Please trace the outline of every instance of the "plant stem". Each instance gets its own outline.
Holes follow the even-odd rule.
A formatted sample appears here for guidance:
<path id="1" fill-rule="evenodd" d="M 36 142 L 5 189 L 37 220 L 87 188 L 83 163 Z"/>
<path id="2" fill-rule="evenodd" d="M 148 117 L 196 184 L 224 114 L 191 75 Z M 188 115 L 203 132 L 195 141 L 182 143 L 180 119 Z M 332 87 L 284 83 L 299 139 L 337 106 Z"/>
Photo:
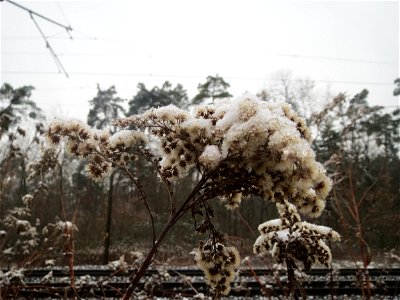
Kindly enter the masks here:
<path id="1" fill-rule="evenodd" d="M 176 212 L 172 215 L 160 234 L 153 244 L 145 259 L 140 268 L 133 276 L 131 283 L 124 295 L 122 299 L 126 300 L 130 299 L 141 278 L 143 277 L 146 271 L 150 265 L 157 251 L 159 246 L 175 223 L 186 213 L 190 206 L 190 202 L 194 199 L 196 195 L 214 172 L 215 172 L 216 168 L 211 170 L 200 180 L 196 186 L 188 196 L 184 202 Z"/>

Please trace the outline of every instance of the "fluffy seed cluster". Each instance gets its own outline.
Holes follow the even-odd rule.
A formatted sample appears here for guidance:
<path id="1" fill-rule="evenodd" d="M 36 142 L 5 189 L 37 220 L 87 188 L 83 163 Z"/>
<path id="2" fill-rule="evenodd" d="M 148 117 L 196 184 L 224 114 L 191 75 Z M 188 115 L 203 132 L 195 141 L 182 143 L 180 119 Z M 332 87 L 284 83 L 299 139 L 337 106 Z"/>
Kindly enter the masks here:
<path id="1" fill-rule="evenodd" d="M 331 181 L 326 175 L 323 166 L 315 160 L 315 155 L 310 145 L 311 133 L 304 120 L 295 113 L 289 104 L 283 103 L 278 104 L 262 101 L 256 96 L 246 94 L 235 99 L 218 101 L 213 105 L 199 106 L 191 114 L 172 105 L 150 110 L 140 115 L 131 116 L 115 123 L 121 126 L 135 126 L 149 128 L 152 134 L 158 138 L 162 155 L 161 165 L 161 175 L 170 180 L 185 176 L 191 167 L 196 166 L 204 174 L 214 169 L 213 183 L 215 188 L 209 192 L 211 196 L 219 196 L 231 208 L 237 207 L 241 198 L 251 194 L 259 195 L 266 199 L 278 202 L 288 199 L 298 207 L 301 212 L 315 217 L 319 216 L 324 208 L 326 198 L 331 188 Z"/>
<path id="2" fill-rule="evenodd" d="M 195 256 L 194 260 L 197 266 L 204 272 L 207 283 L 212 287 L 215 296 L 226 295 L 230 292 L 230 284 L 234 278 L 236 270 L 240 263 L 240 257 L 236 248 L 226 246 L 220 242 L 215 243 L 211 238 L 204 243 L 201 243 L 199 248 L 195 249 Z"/>
<path id="3" fill-rule="evenodd" d="M 339 234 L 335 231 L 328 227 L 315 225 L 301 220 L 295 206 L 286 201 L 277 205 L 281 219 L 272 220 L 259 225 L 258 229 L 261 235 L 256 241 L 254 245 L 254 251 L 256 254 L 269 252 L 275 260 L 283 264 L 288 258 L 302 262 L 305 269 L 310 269 L 315 263 L 319 263 L 328 267 L 331 261 L 331 251 L 324 241 L 336 241 L 340 240 Z"/>
<path id="4" fill-rule="evenodd" d="M 46 172 L 51 169 L 55 168 L 58 162 L 58 154 L 56 150 L 54 149 L 49 148 L 44 150 L 39 161 L 29 163 L 28 168 L 30 173 L 28 179 L 31 179 L 36 176 L 42 176 Z"/>
<path id="5" fill-rule="evenodd" d="M 59 144 L 65 137 L 67 149 L 72 155 L 88 159 L 87 169 L 90 176 L 95 179 L 102 179 L 111 169 L 113 163 L 123 167 L 136 158 L 132 151 L 148 142 L 146 137 L 141 131 L 123 130 L 111 136 L 107 131 L 99 130 L 93 130 L 81 121 L 65 121 L 55 120 L 49 126 L 47 137 L 52 144 Z"/>

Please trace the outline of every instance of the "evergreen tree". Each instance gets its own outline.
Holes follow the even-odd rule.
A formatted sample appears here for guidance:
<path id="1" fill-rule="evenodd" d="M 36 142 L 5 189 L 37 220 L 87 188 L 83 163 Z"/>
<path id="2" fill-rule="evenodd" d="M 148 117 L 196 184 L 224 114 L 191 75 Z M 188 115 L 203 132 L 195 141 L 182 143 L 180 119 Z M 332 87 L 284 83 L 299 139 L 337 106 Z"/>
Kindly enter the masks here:
<path id="1" fill-rule="evenodd" d="M 31 86 L 24 86 L 14 89 L 9 83 L 4 83 L 0 89 L 0 141 L 5 133 L 9 133 L 8 138 L 9 146 L 2 149 L 9 151 L 0 151 L 0 169 L 5 165 L 9 165 L 11 159 L 15 165 L 7 172 L 3 172 L 0 176 L 0 189 L 4 188 L 2 182 L 6 182 L 11 173 L 19 170 L 18 178 L 20 182 L 18 195 L 21 197 L 27 193 L 27 177 L 26 170 L 28 157 L 27 153 L 33 142 L 38 142 L 37 134 L 43 133 L 43 116 L 40 108 L 36 106 L 35 102 L 30 99 L 31 93 L 34 88 Z M 34 138 L 29 145 L 24 146 L 22 141 L 26 139 L 26 127 L 30 127 L 36 129 Z M 33 119 L 39 120 L 37 124 L 31 125 Z M 0 191 L 0 201 L 2 192 Z"/>
<path id="2" fill-rule="evenodd" d="M 4 83 L 0 89 L 0 140 L 4 133 L 10 130 L 10 128 L 16 125 L 24 118 L 28 117 L 34 119 L 40 115 L 41 115 L 41 111 L 31 99 L 30 100 L 31 93 L 34 88 L 31 86 L 25 86 L 15 89 L 8 83 Z"/>
<path id="3" fill-rule="evenodd" d="M 116 130 L 111 128 L 112 121 L 122 116 L 126 112 L 121 104 L 124 100 L 118 97 L 115 97 L 116 93 L 115 87 L 113 86 L 105 90 L 101 90 L 99 85 L 97 85 L 97 95 L 90 102 L 91 108 L 88 115 L 88 124 L 93 127 L 99 129 L 109 129 Z"/>
<path id="4" fill-rule="evenodd" d="M 216 76 L 208 76 L 205 83 L 198 85 L 198 93 L 192 100 L 192 104 L 199 104 L 206 101 L 211 101 L 209 102 L 214 103 L 215 99 L 231 97 L 233 96 L 227 91 L 231 84 L 228 83 L 221 77 L 217 74 Z"/>
<path id="5" fill-rule="evenodd" d="M 395 90 L 393 91 L 393 95 L 395 96 L 399 96 L 400 94 L 400 78 L 396 78 L 398 79 L 395 79 L 394 83 L 396 84 Z"/>
<path id="6" fill-rule="evenodd" d="M 142 113 L 150 108 L 154 107 L 155 108 L 172 104 L 178 107 L 183 107 L 187 106 L 187 101 L 188 99 L 186 91 L 180 83 L 174 89 L 169 81 L 165 81 L 161 88 L 155 86 L 149 91 L 143 83 L 138 83 L 138 91 L 136 95 L 129 102 L 129 109 L 128 113 L 129 115 Z"/>
<path id="7" fill-rule="evenodd" d="M 320 114 L 314 117 L 322 122 L 317 122 L 318 134 L 314 142 L 314 146 L 319 160 L 328 161 L 328 169 L 335 181 L 332 204 L 343 226 L 343 232 L 347 232 L 351 235 L 345 237 L 354 245 L 358 244 L 363 261 L 367 266 L 371 258 L 371 249 L 383 249 L 387 247 L 393 247 L 393 233 L 388 230 L 394 220 L 400 221 L 398 214 L 394 213 L 399 209 L 399 169 L 400 164 L 398 147 L 400 139 L 399 130 L 400 121 L 398 109 L 391 112 L 385 112 L 385 108 L 380 106 L 370 106 L 367 100 L 368 96 L 368 90 L 363 90 L 348 101 L 343 95 L 335 98 Z"/>
<path id="8" fill-rule="evenodd" d="M 88 124 L 98 129 L 109 129 L 112 133 L 117 130 L 112 126 L 112 122 L 122 116 L 125 112 L 125 111 L 121 104 L 124 100 L 115 96 L 117 92 L 113 86 L 106 90 L 101 90 L 99 84 L 97 87 L 98 91 L 97 96 L 90 101 L 91 106 L 88 116 Z M 114 184 L 115 172 L 111 172 L 109 179 L 108 193 L 107 200 L 107 212 L 105 234 L 104 242 L 103 263 L 107 264 L 109 260 L 109 250 L 111 242 L 112 209 L 113 205 Z"/>

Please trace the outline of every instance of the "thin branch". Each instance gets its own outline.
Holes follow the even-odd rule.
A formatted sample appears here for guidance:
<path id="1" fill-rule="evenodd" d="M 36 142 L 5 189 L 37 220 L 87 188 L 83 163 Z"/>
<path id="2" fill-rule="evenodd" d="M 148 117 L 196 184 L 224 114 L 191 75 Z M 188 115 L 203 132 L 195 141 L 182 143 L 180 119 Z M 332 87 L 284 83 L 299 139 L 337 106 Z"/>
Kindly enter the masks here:
<path id="1" fill-rule="evenodd" d="M 190 207 L 190 203 L 195 197 L 201 189 L 206 182 L 212 177 L 215 172 L 219 169 L 220 165 L 218 165 L 206 173 L 197 184 L 190 193 L 180 207 L 169 220 L 158 237 L 158 238 L 148 253 L 145 259 L 137 273 L 133 274 L 131 278 L 131 283 L 122 299 L 126 300 L 130 299 L 138 283 L 145 273 L 157 251 L 158 247 L 162 242 L 170 230 L 179 219 L 187 212 Z"/>
<path id="2" fill-rule="evenodd" d="M 247 221 L 243 216 L 241 212 L 237 209 L 235 211 L 236 213 L 239 217 L 241 221 L 249 230 L 252 234 L 253 236 L 257 237 L 257 233 L 255 231 L 250 225 Z"/>
<path id="3" fill-rule="evenodd" d="M 264 294 L 269 296 L 266 296 L 270 299 L 271 298 L 270 295 L 271 294 L 267 288 L 265 286 L 258 276 L 249 262 L 249 261 L 246 260 L 246 264 L 250 271 L 250 272 L 254 278 L 257 282 L 264 293 Z"/>
<path id="4" fill-rule="evenodd" d="M 364 192 L 357 204 L 358 209 L 361 205 L 363 201 L 366 197 L 372 188 L 377 184 L 378 180 L 379 180 L 384 168 L 383 164 L 377 176 L 374 181 Z"/>
<path id="5" fill-rule="evenodd" d="M 175 211 L 176 210 L 175 203 L 173 196 L 173 192 L 171 190 L 171 186 L 169 181 L 165 179 L 160 170 L 157 163 L 153 162 L 155 161 L 150 158 L 152 157 L 148 157 L 147 153 L 145 152 L 146 150 L 139 149 L 139 152 L 136 153 L 139 154 L 143 156 L 149 162 L 150 162 L 153 167 L 156 171 L 160 178 L 162 180 L 166 187 L 167 193 L 169 199 L 170 205 L 170 216 L 172 216 L 172 215 Z"/>
<path id="6" fill-rule="evenodd" d="M 94 149 L 95 152 L 108 162 L 124 171 L 132 181 L 138 190 L 140 194 L 142 200 L 145 205 L 145 206 L 150 218 L 152 228 L 153 246 L 155 245 L 156 239 L 155 226 L 153 214 L 152 214 L 150 206 L 148 202 L 144 191 L 143 190 L 142 186 L 138 180 L 129 170 L 126 166 L 123 166 L 119 164 L 107 157 L 103 155 L 104 154 L 99 151 L 100 150 Z"/>
<path id="7" fill-rule="evenodd" d="M 157 240 L 156 239 L 155 226 L 153 214 L 152 215 L 151 209 L 144 191 L 143 192 L 143 187 L 138 180 L 138 178 L 134 177 L 127 167 L 124 167 L 120 166 L 114 162 L 113 161 L 114 164 L 123 169 L 135 185 L 137 188 L 140 194 L 142 200 L 145 205 L 147 211 L 149 215 L 151 222 L 152 228 L 153 248 Z"/>

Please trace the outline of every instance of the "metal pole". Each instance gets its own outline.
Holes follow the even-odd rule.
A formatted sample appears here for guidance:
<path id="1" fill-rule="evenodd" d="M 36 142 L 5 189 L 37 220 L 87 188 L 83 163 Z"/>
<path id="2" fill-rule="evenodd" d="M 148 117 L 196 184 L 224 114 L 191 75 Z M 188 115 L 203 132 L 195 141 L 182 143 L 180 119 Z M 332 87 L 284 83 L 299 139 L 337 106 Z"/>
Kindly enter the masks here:
<path id="1" fill-rule="evenodd" d="M 29 12 L 31 15 L 33 14 L 52 23 L 65 29 L 68 31 L 72 31 L 72 30 L 71 26 L 66 26 L 55 21 L 44 16 L 29 9 L 15 2 L 10 0 L 5 0 L 8 2 L 24 10 Z M 4 0 L 0 0 L 2 1 Z"/>

